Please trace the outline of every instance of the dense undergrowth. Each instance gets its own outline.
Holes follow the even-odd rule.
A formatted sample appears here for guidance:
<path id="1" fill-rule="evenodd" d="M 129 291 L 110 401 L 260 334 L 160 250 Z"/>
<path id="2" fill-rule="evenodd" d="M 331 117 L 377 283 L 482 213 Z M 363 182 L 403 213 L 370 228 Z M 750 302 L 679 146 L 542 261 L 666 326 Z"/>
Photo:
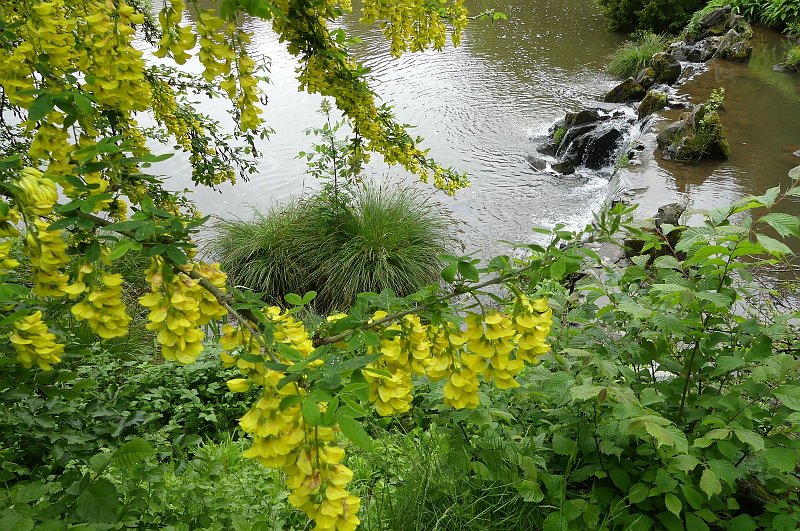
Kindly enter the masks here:
<path id="1" fill-rule="evenodd" d="M 442 405 L 443 385 L 418 376 L 412 411 L 392 418 L 367 414 L 362 422 L 373 439 L 372 450 L 353 450 L 346 463 L 353 471 L 352 491 L 362 498 L 362 528 L 376 530 L 679 529 L 792 530 L 800 526 L 800 481 L 796 472 L 800 457 L 800 339 L 797 308 L 754 282 L 748 271 L 783 261 L 792 252 L 775 236 L 800 238 L 800 219 L 781 212 L 782 203 L 800 195 L 796 187 L 785 197 L 776 189 L 708 213 L 704 225 L 685 229 L 666 225 L 646 228 L 631 221 L 632 209 L 619 206 L 599 214 L 590 232 L 594 239 L 618 243 L 620 231 L 643 241 L 643 253 L 625 267 L 603 266 L 602 258 L 578 241 L 586 237 L 556 229 L 548 246 L 529 245 L 529 292 L 548 297 L 554 316 L 550 354 L 520 376 L 519 387 L 505 390 L 483 386 L 477 409 L 457 410 Z M 219 367 L 213 333 L 200 361 L 183 369 L 152 357 L 152 337 L 133 335 L 128 348 L 99 346 L 76 334 L 71 337 L 83 347 L 49 372 L 21 368 L 4 358 L 0 379 L 2 479 L 0 526 L 4 529 L 305 529 L 305 518 L 289 508 L 280 476 L 240 456 L 246 442 L 230 434 L 254 397 L 229 392 L 224 382 L 236 373 Z"/>

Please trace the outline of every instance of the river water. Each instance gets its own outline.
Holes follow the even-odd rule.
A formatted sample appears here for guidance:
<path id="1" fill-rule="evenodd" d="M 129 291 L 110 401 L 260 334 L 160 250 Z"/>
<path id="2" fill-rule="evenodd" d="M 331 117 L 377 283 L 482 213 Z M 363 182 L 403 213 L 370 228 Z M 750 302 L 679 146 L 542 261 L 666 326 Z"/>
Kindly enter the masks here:
<path id="1" fill-rule="evenodd" d="M 531 170 L 524 157 L 534 149 L 533 141 L 566 112 L 594 103 L 616 82 L 603 71 L 609 54 L 621 43 L 622 37 L 606 32 L 595 0 L 531 0 L 501 5 L 496 2 L 467 0 L 472 14 L 492 6 L 508 14 L 508 20 L 494 24 L 476 20 L 467 29 L 460 47 L 393 58 L 379 28 L 359 24 L 356 15 L 347 16 L 339 25 L 364 41 L 354 49 L 356 57 L 371 68 L 375 88 L 384 101 L 393 105 L 400 121 L 417 125 L 413 132 L 424 137 L 432 157 L 469 174 L 473 185 L 451 199 L 440 193 L 432 194 L 459 219 L 466 248 L 485 256 L 508 249 L 500 240 L 531 241 L 531 227 L 565 223 L 572 227 L 582 226 L 607 195 L 608 178 L 581 171 L 570 177 Z M 641 164 L 624 169 L 623 181 L 640 191 L 636 197 L 647 215 L 666 202 L 688 200 L 692 208 L 716 207 L 747 193 L 757 193 L 786 180 L 787 171 L 800 162 L 792 153 L 800 148 L 800 77 L 771 71 L 785 47 L 776 33 L 758 32 L 755 56 L 748 66 L 719 62 L 680 89 L 696 101 L 703 101 L 714 87 L 726 86 L 728 111 L 721 116 L 735 153 L 729 162 L 693 166 L 676 164 L 645 156 Z M 209 215 L 249 217 L 249 207 L 265 208 L 318 187 L 305 173 L 305 164 L 295 156 L 312 142 L 304 129 L 323 124 L 317 110 L 322 99 L 296 91 L 295 63 L 265 23 L 248 19 L 242 23 L 255 34 L 250 53 L 271 60 L 271 84 L 264 87 L 270 97 L 265 118 L 275 132 L 263 146 L 259 172 L 246 183 L 222 187 L 222 193 L 197 188 L 192 195 L 202 211 Z M 193 188 L 186 175 L 186 159 L 179 156 L 162 165 L 176 187 Z M 367 168 L 367 177 L 377 180 L 409 178 L 376 161 Z M 208 105 L 203 109 L 221 119 L 225 111 Z M 653 145 L 654 133 L 644 136 L 644 143 Z M 796 202 L 790 208 L 800 210 Z"/>

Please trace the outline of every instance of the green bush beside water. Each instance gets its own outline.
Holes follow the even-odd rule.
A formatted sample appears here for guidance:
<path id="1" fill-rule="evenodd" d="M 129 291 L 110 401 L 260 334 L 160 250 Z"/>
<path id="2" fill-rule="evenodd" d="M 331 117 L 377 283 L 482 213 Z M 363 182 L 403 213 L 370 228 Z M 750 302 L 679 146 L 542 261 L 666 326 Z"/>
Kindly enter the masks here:
<path id="1" fill-rule="evenodd" d="M 704 0 L 598 0 L 610 29 L 617 32 L 630 33 L 640 29 L 660 33 L 677 33 L 685 26 L 694 12 L 704 6 Z"/>
<path id="2" fill-rule="evenodd" d="M 635 77 L 639 72 L 650 64 L 653 55 L 664 50 L 667 43 L 666 37 L 645 31 L 634 35 L 633 39 L 627 41 L 619 48 L 615 51 L 607 68 L 609 73 L 615 76 L 624 78 L 631 77 Z"/>
<path id="3" fill-rule="evenodd" d="M 217 259 L 233 284 L 243 286 L 265 295 L 265 299 L 282 305 L 284 294 L 316 291 L 315 309 L 321 313 L 349 308 L 359 292 L 380 292 L 388 288 L 400 296 L 413 293 L 423 286 L 437 281 L 442 265 L 438 256 L 452 251 L 459 245 L 454 236 L 455 222 L 443 209 L 413 188 L 356 186 L 350 192 L 336 195 L 322 193 L 264 213 L 256 212 L 252 220 L 220 220 L 208 245 L 208 252 Z"/>

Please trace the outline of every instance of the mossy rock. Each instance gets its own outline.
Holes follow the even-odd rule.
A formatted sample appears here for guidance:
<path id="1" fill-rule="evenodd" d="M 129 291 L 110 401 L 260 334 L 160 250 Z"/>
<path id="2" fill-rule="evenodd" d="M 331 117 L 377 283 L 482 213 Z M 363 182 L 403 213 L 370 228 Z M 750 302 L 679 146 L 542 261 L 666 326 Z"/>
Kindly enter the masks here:
<path id="1" fill-rule="evenodd" d="M 664 108 L 667 104 L 667 94 L 664 92 L 655 90 L 651 90 L 646 95 L 642 101 L 638 109 L 638 115 L 639 119 L 643 119 L 651 114 Z"/>

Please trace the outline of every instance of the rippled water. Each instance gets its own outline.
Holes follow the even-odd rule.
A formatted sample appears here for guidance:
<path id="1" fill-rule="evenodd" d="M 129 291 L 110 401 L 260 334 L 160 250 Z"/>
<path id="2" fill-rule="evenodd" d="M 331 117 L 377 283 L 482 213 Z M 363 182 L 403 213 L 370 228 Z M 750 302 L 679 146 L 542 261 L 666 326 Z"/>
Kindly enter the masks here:
<path id="1" fill-rule="evenodd" d="M 340 23 L 350 33 L 364 39 L 354 52 L 371 69 L 375 88 L 385 102 L 393 104 L 400 121 L 418 125 L 414 132 L 424 137 L 434 159 L 468 173 L 474 184 L 451 199 L 437 193 L 434 197 L 448 206 L 463 223 L 465 246 L 484 255 L 506 249 L 498 240 L 530 240 L 530 227 L 564 222 L 572 226 L 582 225 L 606 195 L 607 178 L 589 175 L 558 176 L 531 170 L 523 157 L 534 149 L 531 138 L 541 134 L 566 112 L 597 101 L 615 82 L 603 72 L 608 56 L 623 39 L 604 30 L 603 21 L 594 0 L 531 0 L 504 6 L 495 2 L 467 1 L 472 14 L 492 6 L 508 14 L 508 20 L 493 24 L 476 20 L 467 28 L 461 47 L 393 58 L 379 28 L 361 25 L 353 15 Z M 800 80 L 770 71 L 785 47 L 774 33 L 758 32 L 756 54 L 748 66 L 719 62 L 682 88 L 695 102 L 704 100 L 712 88 L 722 85 L 728 89 L 728 110 L 722 118 L 735 152 L 730 162 L 687 166 L 645 157 L 644 164 L 626 169 L 625 178 L 631 187 L 648 189 L 637 197 L 647 214 L 666 202 L 687 198 L 695 208 L 708 208 L 784 181 L 788 170 L 800 162 L 791 153 L 800 148 Z M 193 196 L 205 214 L 249 216 L 247 205 L 266 207 L 316 186 L 296 154 L 311 144 L 304 128 L 321 125 L 323 119 L 317 112 L 321 99 L 296 91 L 295 64 L 266 24 L 260 21 L 247 20 L 242 23 L 255 34 L 250 53 L 271 58 L 271 85 L 266 87 L 270 101 L 265 116 L 275 135 L 261 147 L 264 156 L 250 182 L 224 187 L 222 195 L 201 188 Z M 190 188 L 185 159 L 175 158 L 165 164 L 176 186 Z M 369 177 L 399 179 L 406 177 L 378 162 L 367 168 Z M 212 115 L 224 117 L 223 109 L 205 106 Z"/>

